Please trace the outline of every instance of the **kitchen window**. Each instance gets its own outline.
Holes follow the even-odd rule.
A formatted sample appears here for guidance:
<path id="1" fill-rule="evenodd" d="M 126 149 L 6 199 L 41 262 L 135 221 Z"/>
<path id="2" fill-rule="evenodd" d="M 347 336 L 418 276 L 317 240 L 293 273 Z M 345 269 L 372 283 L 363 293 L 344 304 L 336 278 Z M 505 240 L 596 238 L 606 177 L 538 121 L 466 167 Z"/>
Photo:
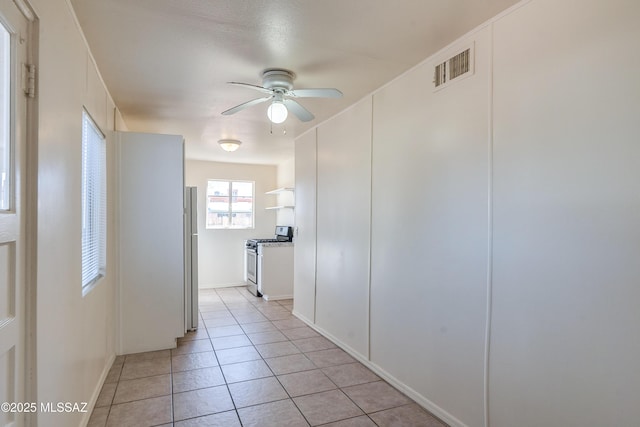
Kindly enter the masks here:
<path id="1" fill-rule="evenodd" d="M 206 204 L 206 229 L 247 229 L 254 228 L 254 182 L 246 181 L 209 180 L 207 185 Z"/>
<path id="2" fill-rule="evenodd" d="M 106 145 L 105 138 L 95 123 L 87 112 L 83 110 L 82 117 L 82 283 L 83 295 L 85 295 L 98 280 L 104 276 L 106 268 Z"/>

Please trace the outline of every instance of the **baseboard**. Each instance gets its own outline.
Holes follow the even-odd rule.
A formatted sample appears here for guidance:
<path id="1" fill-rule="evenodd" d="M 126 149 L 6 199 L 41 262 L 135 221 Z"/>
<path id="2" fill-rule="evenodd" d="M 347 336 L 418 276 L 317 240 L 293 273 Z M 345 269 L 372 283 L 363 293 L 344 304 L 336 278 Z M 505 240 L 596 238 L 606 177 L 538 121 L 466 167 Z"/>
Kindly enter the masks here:
<path id="1" fill-rule="evenodd" d="M 281 295 L 275 296 L 263 295 L 263 298 L 267 301 L 284 300 L 289 299 L 293 299 L 293 295 L 291 294 L 287 295 Z"/>
<path id="2" fill-rule="evenodd" d="M 84 413 L 80 423 L 80 427 L 85 427 L 87 426 L 94 409 L 96 403 L 101 391 L 107 376 L 116 358 L 115 354 L 113 354 L 109 357 L 108 362 L 105 366 L 98 382 L 97 386 L 92 394 L 90 401 L 88 402 L 87 409 L 89 411 Z"/>
<path id="3" fill-rule="evenodd" d="M 246 282 L 236 282 L 238 283 L 218 284 L 199 284 L 198 290 L 210 289 L 216 289 L 234 287 L 242 286 L 246 286 Z"/>
<path id="4" fill-rule="evenodd" d="M 425 409 L 452 427 L 469 427 L 454 416 L 399 380 L 379 366 L 372 362 L 367 358 L 322 328 L 316 325 L 304 316 L 302 316 L 294 310 L 292 314 L 304 322 L 310 327 L 331 341 L 339 347 L 368 368 L 381 378 L 403 393 Z"/>

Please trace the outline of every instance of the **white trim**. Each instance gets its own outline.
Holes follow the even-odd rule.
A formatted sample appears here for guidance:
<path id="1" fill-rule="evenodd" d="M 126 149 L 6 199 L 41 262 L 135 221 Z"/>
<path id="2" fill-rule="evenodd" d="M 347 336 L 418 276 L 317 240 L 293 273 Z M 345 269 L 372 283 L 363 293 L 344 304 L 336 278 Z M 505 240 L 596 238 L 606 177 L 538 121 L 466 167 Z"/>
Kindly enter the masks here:
<path id="1" fill-rule="evenodd" d="M 112 354 L 109 358 L 103 369 L 103 371 L 97 384 L 92 394 L 91 399 L 87 403 L 87 412 L 85 412 L 80 422 L 80 427 L 86 427 L 89 421 L 92 414 L 105 381 L 114 363 L 116 358 L 115 354 Z"/>
<path id="2" fill-rule="evenodd" d="M 343 342 L 322 328 L 312 323 L 307 319 L 299 315 L 295 310 L 291 313 L 316 331 L 353 357 L 391 385 L 403 393 L 432 414 L 452 427 L 469 427 L 448 412 L 402 382 Z"/>

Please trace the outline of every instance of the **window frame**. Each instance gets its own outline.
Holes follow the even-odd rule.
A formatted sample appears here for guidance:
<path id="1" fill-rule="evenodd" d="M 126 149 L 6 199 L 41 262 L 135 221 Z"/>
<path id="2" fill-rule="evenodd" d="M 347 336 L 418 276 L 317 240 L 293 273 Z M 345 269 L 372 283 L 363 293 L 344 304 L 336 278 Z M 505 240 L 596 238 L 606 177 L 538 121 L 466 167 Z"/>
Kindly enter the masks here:
<path id="1" fill-rule="evenodd" d="M 82 111 L 81 162 L 81 274 L 82 296 L 87 295 L 106 274 L 106 221 L 107 209 L 106 195 L 107 191 L 106 164 L 106 137 L 87 110 L 83 107 Z"/>
<path id="2" fill-rule="evenodd" d="M 208 179 L 205 194 L 206 201 L 205 206 L 205 229 L 210 230 L 246 230 L 255 229 L 255 181 L 236 179 Z M 228 189 L 227 202 L 229 219 L 229 223 L 227 226 L 209 225 L 208 216 L 209 218 L 209 197 L 211 196 L 209 193 L 209 182 L 228 183 Z M 235 226 L 231 224 L 234 213 L 233 206 L 232 198 L 234 197 L 233 192 L 233 183 L 246 183 L 251 184 L 251 226 Z"/>

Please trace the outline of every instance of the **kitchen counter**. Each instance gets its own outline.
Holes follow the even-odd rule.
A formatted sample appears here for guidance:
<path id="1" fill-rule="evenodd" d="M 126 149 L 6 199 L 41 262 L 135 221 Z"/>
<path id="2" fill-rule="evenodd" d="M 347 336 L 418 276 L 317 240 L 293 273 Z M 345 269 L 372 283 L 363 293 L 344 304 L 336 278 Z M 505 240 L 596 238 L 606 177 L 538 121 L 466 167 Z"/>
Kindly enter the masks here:
<path id="1" fill-rule="evenodd" d="M 264 247 L 284 247 L 291 246 L 291 247 L 294 245 L 293 242 L 263 242 L 257 244 L 260 245 Z"/>

